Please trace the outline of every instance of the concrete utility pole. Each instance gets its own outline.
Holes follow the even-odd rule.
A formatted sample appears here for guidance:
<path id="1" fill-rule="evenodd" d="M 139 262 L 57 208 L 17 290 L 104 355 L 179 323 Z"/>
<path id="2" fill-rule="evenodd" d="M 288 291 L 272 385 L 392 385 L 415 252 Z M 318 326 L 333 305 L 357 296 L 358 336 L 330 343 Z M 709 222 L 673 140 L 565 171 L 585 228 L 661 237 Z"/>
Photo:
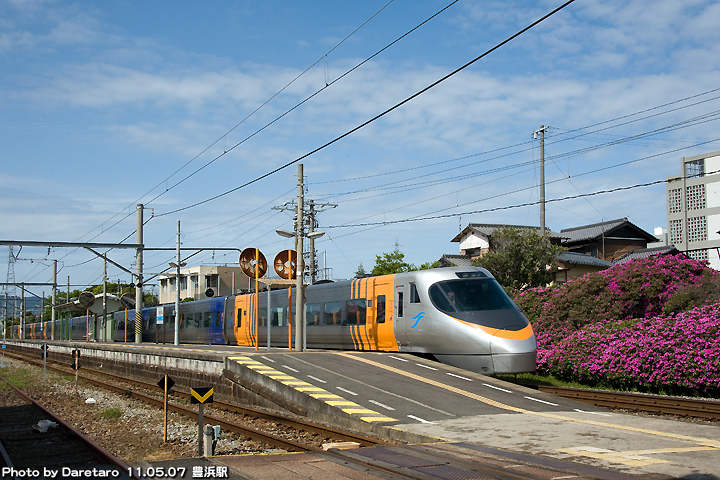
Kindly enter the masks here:
<path id="1" fill-rule="evenodd" d="M 57 260 L 53 260 L 53 281 L 51 303 L 51 340 L 55 340 L 55 333 L 56 307 L 57 279 Z"/>
<path id="2" fill-rule="evenodd" d="M 176 287 L 175 310 L 174 335 L 174 345 L 179 345 L 179 327 L 180 315 L 179 311 L 180 301 L 180 279 L 181 257 L 180 247 L 181 241 L 181 233 L 180 220 L 177 221 L 177 230 L 176 269 Z"/>
<path id="3" fill-rule="evenodd" d="M 103 341 L 107 341 L 107 301 L 106 303 L 107 295 L 107 259 L 105 254 L 103 254 L 104 265 L 103 282 L 103 318 L 102 322 L 103 332 Z"/>
<path id="4" fill-rule="evenodd" d="M 137 276 L 136 280 L 135 331 L 135 343 L 142 343 L 142 319 L 143 297 L 142 287 L 143 275 L 143 255 L 142 246 L 139 246 L 136 252 L 136 272 Z M 142 245 L 143 241 L 143 204 L 137 204 L 136 209 L 137 214 L 136 235 L 136 243 Z"/>
<path id="5" fill-rule="evenodd" d="M 303 351 L 303 336 L 304 324 L 303 320 L 304 300 L 304 275 L 303 246 L 304 215 L 303 207 L 304 193 L 303 170 L 303 164 L 298 164 L 298 187 L 297 210 L 297 221 L 295 226 L 296 230 L 297 260 L 296 291 L 296 326 L 295 351 Z"/>
<path id="6" fill-rule="evenodd" d="M 540 194 L 541 216 L 541 236 L 545 236 L 546 227 L 545 216 L 545 183 L 544 160 L 544 140 L 545 132 L 550 128 L 543 125 L 542 124 L 540 129 L 533 132 L 533 138 L 537 139 L 539 133 L 540 135 L 540 153 L 541 157 L 540 162 Z"/>

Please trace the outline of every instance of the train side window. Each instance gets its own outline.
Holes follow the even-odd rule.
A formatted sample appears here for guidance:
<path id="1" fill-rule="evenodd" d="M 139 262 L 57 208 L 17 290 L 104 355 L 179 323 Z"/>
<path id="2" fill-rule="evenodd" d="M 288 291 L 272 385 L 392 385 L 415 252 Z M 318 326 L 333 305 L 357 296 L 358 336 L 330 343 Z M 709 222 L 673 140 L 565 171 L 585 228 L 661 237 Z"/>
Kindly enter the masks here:
<path id="1" fill-rule="evenodd" d="M 386 299 L 385 295 L 379 295 L 377 298 L 377 310 L 376 319 L 377 323 L 385 323 L 385 317 Z"/>
<path id="2" fill-rule="evenodd" d="M 221 326 L 221 323 L 223 315 L 221 312 L 216 312 L 215 317 L 216 315 L 215 327 L 218 328 Z"/>
<path id="3" fill-rule="evenodd" d="M 416 284 L 412 283 L 410 283 L 410 297 L 409 302 L 412 303 L 421 303 L 420 298 Z"/>
<path id="4" fill-rule="evenodd" d="M 340 325 L 342 321 L 342 302 L 329 302 L 324 304 L 324 325 Z"/>
<path id="5" fill-rule="evenodd" d="M 366 299 L 357 299 L 355 300 L 350 300 L 346 302 L 347 318 L 347 323 L 351 325 L 364 325 L 366 322 Z"/>
<path id="6" fill-rule="evenodd" d="M 284 311 L 284 307 L 271 307 L 271 326 L 283 326 Z"/>
<path id="7" fill-rule="evenodd" d="M 237 324 L 236 328 L 241 328 L 242 326 L 242 309 L 239 308 L 237 311 Z"/>
<path id="8" fill-rule="evenodd" d="M 321 304 L 306 304 L 306 324 L 309 326 L 314 326 L 321 325 Z"/>
<path id="9" fill-rule="evenodd" d="M 403 301 L 404 293 L 402 292 L 398 292 L 397 309 L 397 316 L 399 317 L 403 317 Z"/>
<path id="10" fill-rule="evenodd" d="M 211 318 L 213 314 L 213 312 L 203 312 L 203 325 L 201 325 L 205 328 L 210 328 L 211 324 Z"/>

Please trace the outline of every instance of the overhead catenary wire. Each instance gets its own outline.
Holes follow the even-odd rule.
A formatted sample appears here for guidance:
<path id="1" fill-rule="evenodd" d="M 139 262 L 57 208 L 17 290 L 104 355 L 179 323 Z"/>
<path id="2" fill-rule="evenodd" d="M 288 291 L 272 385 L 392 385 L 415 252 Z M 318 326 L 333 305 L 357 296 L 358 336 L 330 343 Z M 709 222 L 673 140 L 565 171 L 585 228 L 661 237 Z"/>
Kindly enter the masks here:
<path id="1" fill-rule="evenodd" d="M 350 135 L 381 118 L 409 102 L 460 72 L 511 41 L 545 20 L 563 9 L 576 0 L 567 0 L 567 1 L 542 17 L 468 62 L 415 93 L 366 121 L 307 153 L 285 164 L 239 186 L 199 202 L 158 215 L 162 216 L 190 209 L 217 199 L 251 185 L 305 159 Z"/>
<path id="2" fill-rule="evenodd" d="M 346 41 L 359 30 L 384 10 L 388 6 L 395 0 L 389 0 L 388 2 L 341 40 L 317 60 L 295 77 L 283 87 L 216 140 L 159 183 L 122 210 L 115 214 L 102 224 L 79 237 L 74 241 L 78 241 L 91 233 L 124 212 L 127 208 L 132 208 L 146 196 L 166 182 L 171 178 L 222 140 L 226 139 L 227 136 L 261 109 L 289 87 L 316 65 Z M 134 209 L 125 217 L 118 222 L 100 232 L 95 238 L 115 226 L 129 216 L 135 213 Z"/>
<path id="3" fill-rule="evenodd" d="M 431 215 L 438 212 L 458 207 L 455 206 L 446 208 L 408 218 L 378 222 L 354 223 L 348 223 L 341 225 L 331 225 L 323 227 L 325 230 L 356 227 L 381 226 L 393 224 L 404 223 L 454 217 L 461 215 L 470 215 L 521 207 L 536 204 L 540 202 L 525 202 L 525 203 L 509 206 L 439 215 Z M 585 172 L 575 175 L 576 178 L 598 172 L 646 160 L 711 143 L 720 141 L 720 137 L 710 140 L 694 144 L 690 146 L 680 148 L 631 160 Z M 536 186 L 530 186 L 517 189 L 459 205 L 464 206 L 528 190 Z M 619 190 L 628 189 L 628 187 L 620 187 L 617 189 L 606 190 L 589 194 L 583 194 L 555 199 L 554 201 L 581 198 L 585 195 L 590 196 Z M 546 183 L 557 183 L 565 180 L 565 178 L 561 178 Z M 664 180 L 646 184 L 649 185 L 665 182 Z M 647 186 L 644 184 L 637 184 L 640 186 Z"/>
<path id="4" fill-rule="evenodd" d="M 213 163 L 271 126 L 319 94 L 371 60 L 443 12 L 460 0 L 454 0 L 454 1 L 390 43 L 345 72 L 316 91 L 289 109 L 229 148 L 222 153 L 213 158 L 201 167 L 177 182 L 173 185 L 146 203 L 151 203 L 159 198 L 169 191 L 178 186 Z M 215 199 L 215 197 L 202 202 L 166 214 L 173 213 L 199 205 Z M 218 196 L 219 197 L 223 196 L 242 187 L 242 186 L 234 190 Z M 281 170 L 286 167 L 282 167 L 276 171 Z M 260 178 L 265 178 L 267 175 Z"/>

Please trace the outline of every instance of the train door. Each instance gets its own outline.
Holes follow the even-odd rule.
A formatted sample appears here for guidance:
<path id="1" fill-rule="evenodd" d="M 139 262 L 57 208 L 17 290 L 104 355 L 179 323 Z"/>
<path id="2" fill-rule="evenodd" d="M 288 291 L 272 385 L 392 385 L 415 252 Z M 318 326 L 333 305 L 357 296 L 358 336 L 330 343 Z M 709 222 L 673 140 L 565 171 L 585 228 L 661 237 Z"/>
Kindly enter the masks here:
<path id="1" fill-rule="evenodd" d="M 236 344 L 234 330 L 235 309 L 234 308 L 235 301 L 234 297 L 225 297 L 224 304 L 224 314 L 222 326 L 225 343 L 231 345 Z"/>
<path id="2" fill-rule="evenodd" d="M 405 311 L 405 307 L 407 303 L 406 296 L 406 285 L 395 285 L 394 309 L 393 312 L 395 317 L 394 328 L 395 337 L 397 340 L 399 345 L 407 345 L 408 341 L 406 327 L 407 316 Z"/>
<path id="3" fill-rule="evenodd" d="M 252 333 L 250 328 L 251 320 L 251 299 L 252 295 L 241 295 L 236 297 L 235 298 L 235 320 L 234 327 L 236 342 L 239 345 L 251 346 L 253 343 Z"/>
<path id="4" fill-rule="evenodd" d="M 209 339 L 209 344 L 225 344 L 222 326 L 224 318 L 224 301 L 221 299 L 212 299 L 210 306 L 211 314 L 210 318 Z"/>
<path id="5" fill-rule="evenodd" d="M 376 345 L 379 350 L 390 351 L 396 351 L 398 344 L 394 334 L 393 295 L 393 277 L 389 277 L 388 281 L 379 282 L 374 286 L 373 293 L 374 308 L 373 323 Z"/>

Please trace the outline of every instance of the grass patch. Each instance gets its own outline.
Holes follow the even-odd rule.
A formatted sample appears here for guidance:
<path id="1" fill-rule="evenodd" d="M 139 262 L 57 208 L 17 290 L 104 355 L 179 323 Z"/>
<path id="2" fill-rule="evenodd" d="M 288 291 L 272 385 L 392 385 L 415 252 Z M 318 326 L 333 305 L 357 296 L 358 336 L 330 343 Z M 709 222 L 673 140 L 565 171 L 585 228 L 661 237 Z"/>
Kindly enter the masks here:
<path id="1" fill-rule="evenodd" d="M 108 421 L 112 421 L 113 422 L 118 420 L 122 415 L 124 411 L 119 408 L 114 407 L 106 409 L 101 413 L 100 412 L 100 417 Z"/>
<path id="2" fill-rule="evenodd" d="M 511 383 L 527 386 L 546 386 L 563 387 L 582 388 L 587 389 L 614 390 L 606 385 L 591 385 L 575 382 L 562 380 L 550 375 L 542 375 L 535 373 L 521 373 L 516 375 L 510 374 L 502 374 L 496 375 L 498 379 Z"/>
<path id="3" fill-rule="evenodd" d="M 0 370 L 0 374 L 7 380 L 19 389 L 24 390 L 35 385 L 35 381 L 30 376 L 31 371 L 28 369 L 18 369 L 2 368 Z M 8 389 L 10 388 L 6 383 L 0 384 L 0 389 Z"/>

